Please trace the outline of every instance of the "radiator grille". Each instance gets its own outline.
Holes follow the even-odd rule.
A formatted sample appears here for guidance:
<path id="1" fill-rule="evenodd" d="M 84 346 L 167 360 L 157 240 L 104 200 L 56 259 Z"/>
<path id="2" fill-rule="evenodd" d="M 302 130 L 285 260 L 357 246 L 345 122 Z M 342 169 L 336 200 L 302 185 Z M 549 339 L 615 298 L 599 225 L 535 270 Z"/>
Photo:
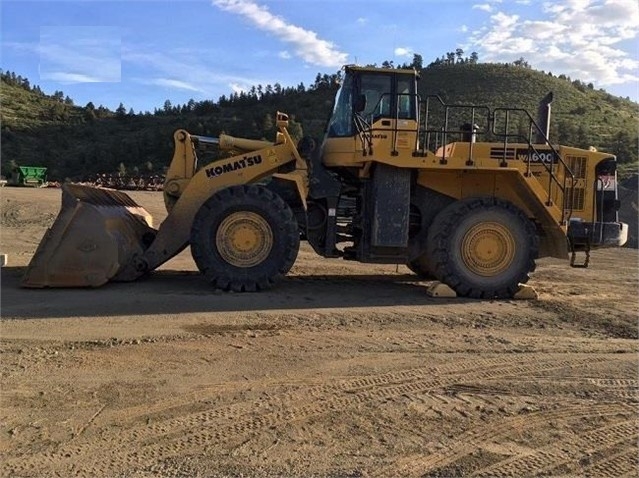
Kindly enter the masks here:
<path id="1" fill-rule="evenodd" d="M 570 169 L 573 173 L 576 179 L 586 179 L 586 169 L 587 159 L 586 157 L 572 156 L 567 156 L 567 164 Z"/>
<path id="2" fill-rule="evenodd" d="M 581 211 L 584 209 L 585 199 L 585 188 L 581 187 L 577 187 L 573 189 L 569 188 L 566 189 L 568 195 L 566 199 L 567 209 L 571 209 L 575 211 Z"/>
<path id="3" fill-rule="evenodd" d="M 568 195 L 566 199 L 567 208 L 576 211 L 583 211 L 585 204 L 585 181 L 587 174 L 587 157 L 568 155 L 566 158 L 566 163 L 568 167 L 573 172 L 575 180 L 575 187 L 573 188 L 568 187 L 566 190 Z"/>

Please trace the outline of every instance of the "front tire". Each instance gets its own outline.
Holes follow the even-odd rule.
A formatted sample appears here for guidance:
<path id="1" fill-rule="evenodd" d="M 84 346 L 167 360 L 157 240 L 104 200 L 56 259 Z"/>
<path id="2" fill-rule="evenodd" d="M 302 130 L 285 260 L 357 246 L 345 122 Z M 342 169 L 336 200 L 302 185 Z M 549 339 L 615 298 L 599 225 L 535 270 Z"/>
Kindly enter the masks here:
<path id="1" fill-rule="evenodd" d="M 191 254 L 198 268 L 211 283 L 216 288 L 238 292 L 253 291 L 269 289 L 290 270 L 297 257 L 300 239 L 297 222 L 291 209 L 279 196 L 261 185 L 243 185 L 229 187 L 216 193 L 203 204 L 195 216 L 191 231 Z"/>
<path id="2" fill-rule="evenodd" d="M 437 279 L 453 288 L 459 296 L 490 299 L 511 297 L 518 291 L 519 285 L 529 281 L 529 273 L 535 270 L 535 262 L 538 252 L 538 237 L 534 226 L 522 211 L 511 203 L 500 199 L 490 198 L 474 198 L 458 201 L 445 208 L 435 219 L 430 229 L 427 244 L 427 255 L 431 260 L 432 270 Z"/>

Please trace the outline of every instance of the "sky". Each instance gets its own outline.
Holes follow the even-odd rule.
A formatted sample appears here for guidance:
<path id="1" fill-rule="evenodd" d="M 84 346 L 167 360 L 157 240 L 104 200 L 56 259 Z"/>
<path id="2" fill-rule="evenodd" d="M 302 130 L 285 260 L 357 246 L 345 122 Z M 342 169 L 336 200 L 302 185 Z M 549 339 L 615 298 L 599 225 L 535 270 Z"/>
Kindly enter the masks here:
<path id="1" fill-rule="evenodd" d="M 476 51 L 480 62 L 513 62 L 523 57 L 532 68 L 575 78 L 616 95 L 639 101 L 639 2 L 635 0 L 204 0 L 132 0 L 122 1 L 80 0 L 72 1 L 0 0 L 0 67 L 27 78 L 49 95 L 61 90 L 81 107 L 90 102 L 114 110 L 121 104 L 137 113 L 162 108 L 167 99 L 174 105 L 195 101 L 212 100 L 259 85 L 297 86 L 301 82 L 310 87 L 318 73 L 334 74 L 345 64 L 411 63 L 414 53 L 421 54 L 425 65 L 448 52 L 461 48 L 465 57 Z"/>

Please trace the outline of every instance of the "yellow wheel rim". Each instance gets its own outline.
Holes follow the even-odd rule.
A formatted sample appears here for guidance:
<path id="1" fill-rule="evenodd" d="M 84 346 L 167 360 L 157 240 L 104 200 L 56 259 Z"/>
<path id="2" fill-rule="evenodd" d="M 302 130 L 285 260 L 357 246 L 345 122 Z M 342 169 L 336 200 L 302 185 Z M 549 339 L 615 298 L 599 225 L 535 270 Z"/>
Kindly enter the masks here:
<path id="1" fill-rule="evenodd" d="M 495 276 L 507 270 L 513 262 L 516 250 L 515 240 L 510 230 L 501 224 L 493 222 L 482 222 L 470 228 L 462 239 L 461 247 L 462 259 L 467 268 L 472 272 L 478 275 L 488 277 Z"/>
<path id="2" fill-rule="evenodd" d="M 228 263 L 234 266 L 244 268 L 252 267 L 261 263 L 269 256 L 273 245 L 273 235 L 271 227 L 263 217 L 253 212 L 243 211 L 229 214 L 221 223 L 216 234 L 216 247 L 221 257 Z"/>

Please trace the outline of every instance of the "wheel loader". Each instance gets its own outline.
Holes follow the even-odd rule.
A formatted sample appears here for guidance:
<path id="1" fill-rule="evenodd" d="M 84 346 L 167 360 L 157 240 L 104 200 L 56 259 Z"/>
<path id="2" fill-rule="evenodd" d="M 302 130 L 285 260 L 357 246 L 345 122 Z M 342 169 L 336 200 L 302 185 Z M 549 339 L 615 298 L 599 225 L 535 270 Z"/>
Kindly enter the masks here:
<path id="1" fill-rule="evenodd" d="M 63 185 L 61 212 L 36 251 L 22 281 L 25 287 L 98 287 L 110 281 L 131 281 L 146 275 L 189 246 L 196 266 L 215 289 L 238 292 L 266 290 L 288 273 L 295 261 L 301 240 L 307 241 L 319 256 L 370 263 L 404 264 L 421 277 L 433 278 L 451 287 L 458 296 L 487 299 L 512 297 L 529 278 L 538 258 L 549 256 L 564 259 L 574 267 L 587 267 L 592 248 L 622 246 L 627 239 L 627 225 L 619 222 L 615 156 L 607 153 L 551 144 L 548 138 L 551 97 L 540 105 L 541 117 L 533 118 L 525 109 L 445 104 L 439 97 L 418 95 L 418 72 L 411 70 L 347 66 L 322 141 L 304 138 L 296 145 L 287 130 L 288 116 L 278 111 L 276 118 L 277 132 L 273 142 L 229 137 L 210 138 L 179 130 L 174 133 L 175 148 L 162 191 L 168 215 L 156 230 L 148 213 L 123 192 L 71 184 Z M 198 164 L 198 152 L 211 146 L 231 155 L 206 164 Z"/>

